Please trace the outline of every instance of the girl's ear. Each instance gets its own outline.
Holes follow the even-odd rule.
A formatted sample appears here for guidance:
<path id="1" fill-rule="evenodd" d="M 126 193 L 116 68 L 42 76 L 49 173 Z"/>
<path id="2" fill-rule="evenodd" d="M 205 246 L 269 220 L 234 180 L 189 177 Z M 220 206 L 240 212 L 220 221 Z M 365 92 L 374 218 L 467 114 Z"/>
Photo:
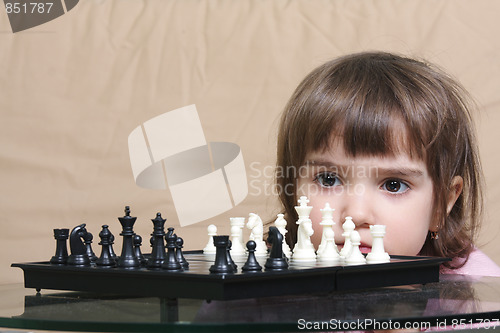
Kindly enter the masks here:
<path id="1" fill-rule="evenodd" d="M 456 201 L 462 192 L 463 188 L 463 178 L 460 176 L 454 176 L 452 180 L 450 188 L 450 191 L 448 195 L 447 208 L 447 215 L 449 215 Z"/>

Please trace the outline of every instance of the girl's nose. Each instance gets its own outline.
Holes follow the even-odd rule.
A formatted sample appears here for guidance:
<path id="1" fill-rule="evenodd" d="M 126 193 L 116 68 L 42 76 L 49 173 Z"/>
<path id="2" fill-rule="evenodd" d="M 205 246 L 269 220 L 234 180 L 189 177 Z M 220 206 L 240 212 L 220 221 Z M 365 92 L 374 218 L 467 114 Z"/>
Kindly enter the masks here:
<path id="1" fill-rule="evenodd" d="M 369 228 L 370 225 L 375 224 L 373 208 L 374 203 L 372 198 L 367 192 L 363 190 L 358 193 L 351 193 L 345 196 L 344 197 L 344 206 L 342 211 L 340 224 L 344 222 L 347 216 L 351 216 L 352 220 L 355 224 L 357 228 L 364 227 Z"/>

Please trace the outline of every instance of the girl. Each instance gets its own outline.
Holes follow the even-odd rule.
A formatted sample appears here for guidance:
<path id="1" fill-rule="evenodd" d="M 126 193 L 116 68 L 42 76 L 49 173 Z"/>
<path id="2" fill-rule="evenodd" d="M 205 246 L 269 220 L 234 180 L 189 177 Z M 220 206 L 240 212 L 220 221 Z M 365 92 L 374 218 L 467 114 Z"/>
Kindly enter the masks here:
<path id="1" fill-rule="evenodd" d="M 346 216 L 351 216 L 362 239 L 362 250 L 369 251 L 371 240 L 369 225 L 386 224 L 385 249 L 391 255 L 429 255 L 454 258 L 443 269 L 448 272 L 500 275 L 500 267 L 473 246 L 482 211 L 481 172 L 470 116 L 471 107 L 466 91 L 445 73 L 429 64 L 389 53 L 374 52 L 349 55 L 329 62 L 315 69 L 302 81 L 293 94 L 282 115 L 278 139 L 277 160 L 277 186 L 288 223 L 287 241 L 292 245 L 296 243 L 298 217 L 294 208 L 300 196 L 306 195 L 314 208 L 311 215 L 315 232 L 311 239 L 317 249 L 321 236 L 321 209 L 327 201 L 334 208 L 335 238 L 337 244 L 342 246 L 343 240 L 341 226 Z"/>

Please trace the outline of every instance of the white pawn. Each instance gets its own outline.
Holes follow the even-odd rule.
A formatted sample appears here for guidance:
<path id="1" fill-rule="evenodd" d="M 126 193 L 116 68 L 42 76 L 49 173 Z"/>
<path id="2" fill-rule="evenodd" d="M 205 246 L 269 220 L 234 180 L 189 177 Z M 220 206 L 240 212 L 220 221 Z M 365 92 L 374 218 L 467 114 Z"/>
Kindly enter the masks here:
<path id="1" fill-rule="evenodd" d="M 345 259 L 346 259 L 350 256 L 352 248 L 352 245 L 350 237 L 351 233 L 355 229 L 355 225 L 350 216 L 347 216 L 344 223 L 343 223 L 342 227 L 344 231 L 342 235 L 345 238 L 344 245 L 340 252 L 340 256 Z"/>
<path id="2" fill-rule="evenodd" d="M 216 252 L 216 248 L 214 244 L 213 237 L 217 235 L 217 227 L 214 225 L 212 224 L 207 227 L 209 239 L 207 244 L 203 250 L 203 253 L 206 254 L 215 254 Z"/>
<path id="3" fill-rule="evenodd" d="M 298 199 L 299 206 L 295 206 L 295 210 L 296 210 L 299 216 L 298 221 L 295 223 L 298 224 L 297 237 L 297 242 L 293 250 L 292 259 L 299 261 L 312 261 L 316 260 L 316 255 L 315 250 L 310 238 L 314 233 L 312 226 L 312 222 L 309 218 L 309 215 L 313 207 L 307 205 L 309 201 L 306 196 L 301 196 L 299 200 Z"/>
<path id="4" fill-rule="evenodd" d="M 242 246 L 240 238 L 240 227 L 236 225 L 235 225 L 231 227 L 231 230 L 232 244 L 230 252 L 231 256 L 244 255 L 246 252 L 245 248 Z"/>
<path id="5" fill-rule="evenodd" d="M 233 226 L 237 226 L 240 228 L 239 231 L 239 239 L 241 242 L 242 247 L 245 248 L 245 243 L 243 237 L 243 229 L 245 225 L 245 217 L 231 217 L 230 219 L 230 223 L 231 227 Z"/>
<path id="6" fill-rule="evenodd" d="M 335 224 L 333 220 L 333 213 L 335 209 L 332 209 L 329 204 L 330 203 L 326 203 L 324 208 L 320 210 L 322 214 L 322 220 L 320 223 L 323 227 L 322 239 L 317 251 L 318 256 L 322 253 L 327 242 L 325 233 L 330 229 L 333 231 L 332 227 Z"/>
<path id="7" fill-rule="evenodd" d="M 358 232 L 354 230 L 350 234 L 350 241 L 351 239 L 352 248 L 351 253 L 349 257 L 345 259 L 345 263 L 348 265 L 359 265 L 366 264 L 366 260 L 364 256 L 361 252 L 359 248 L 359 247 L 361 243 L 361 238 Z"/>
<path id="8" fill-rule="evenodd" d="M 288 231 L 286 229 L 287 222 L 284 218 L 284 214 L 277 214 L 277 218 L 274 223 L 274 224 L 278 229 L 278 230 L 283 236 L 283 242 L 282 247 L 284 255 L 288 258 L 292 257 L 291 256 L 291 252 L 290 248 L 286 242 L 285 240 L 285 236 Z"/>
<path id="9" fill-rule="evenodd" d="M 255 241 L 256 245 L 255 256 L 267 256 L 267 246 L 263 238 L 263 223 L 261 219 L 258 215 L 254 213 L 250 213 L 247 224 L 247 228 L 251 229 L 251 233 L 249 239 Z"/>
<path id="10" fill-rule="evenodd" d="M 341 259 L 336 246 L 334 239 L 334 231 L 330 228 L 326 228 L 323 234 L 325 238 L 324 248 L 322 252 L 318 254 L 318 260 L 324 262 L 328 262 L 334 264 L 340 263 Z"/>
<path id="11" fill-rule="evenodd" d="M 386 232 L 386 225 L 370 225 L 370 232 L 372 236 L 373 241 L 372 242 L 372 247 L 371 252 L 367 255 L 366 259 L 369 264 L 390 262 L 390 258 L 389 253 L 385 252 L 383 240 Z"/>

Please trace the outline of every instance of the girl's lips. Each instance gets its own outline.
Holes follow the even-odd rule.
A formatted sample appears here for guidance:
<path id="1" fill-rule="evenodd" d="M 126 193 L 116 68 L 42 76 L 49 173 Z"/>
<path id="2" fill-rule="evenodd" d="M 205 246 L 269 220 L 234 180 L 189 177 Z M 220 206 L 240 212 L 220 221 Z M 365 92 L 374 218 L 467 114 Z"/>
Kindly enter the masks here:
<path id="1" fill-rule="evenodd" d="M 366 254 L 371 252 L 371 247 L 367 245 L 361 244 L 359 248 L 361 252 Z M 342 249 L 343 245 L 344 244 L 339 244 L 341 245 L 337 245 L 339 252 Z"/>
<path id="2" fill-rule="evenodd" d="M 371 247 L 367 246 L 363 246 L 363 245 L 359 247 L 361 252 L 363 253 L 367 253 L 371 252 Z"/>

